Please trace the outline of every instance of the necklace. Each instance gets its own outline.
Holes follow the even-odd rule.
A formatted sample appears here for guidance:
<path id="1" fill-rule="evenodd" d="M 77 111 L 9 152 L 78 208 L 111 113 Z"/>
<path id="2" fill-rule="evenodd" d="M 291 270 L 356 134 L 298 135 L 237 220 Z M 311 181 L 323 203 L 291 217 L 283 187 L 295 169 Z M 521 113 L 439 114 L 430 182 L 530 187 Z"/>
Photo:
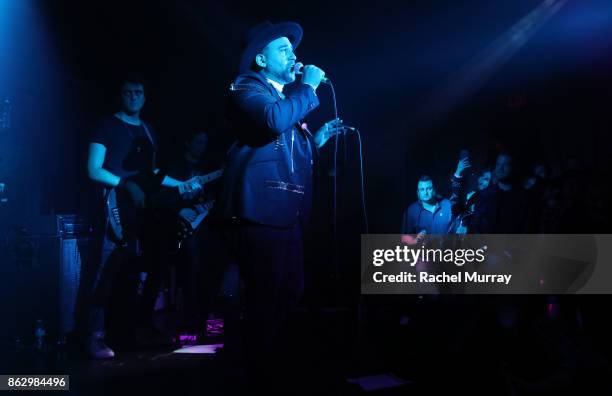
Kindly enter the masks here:
<path id="1" fill-rule="evenodd" d="M 139 119 L 139 124 L 134 124 L 124 119 L 123 114 L 120 112 L 114 114 L 121 122 L 122 120 L 122 124 L 128 131 L 132 140 L 136 140 L 132 130 L 128 125 L 136 126 L 143 128 L 153 148 L 155 148 L 155 145 L 152 136 L 149 131 L 146 125 L 143 121 Z M 137 150 L 139 153 L 142 149 L 138 145 Z"/>

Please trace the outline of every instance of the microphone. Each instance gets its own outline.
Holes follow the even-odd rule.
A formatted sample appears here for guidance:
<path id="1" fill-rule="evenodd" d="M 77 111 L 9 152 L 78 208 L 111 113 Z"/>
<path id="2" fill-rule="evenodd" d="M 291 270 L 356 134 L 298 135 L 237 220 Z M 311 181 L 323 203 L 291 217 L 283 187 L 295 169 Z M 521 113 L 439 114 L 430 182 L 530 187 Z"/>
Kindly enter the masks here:
<path id="1" fill-rule="evenodd" d="M 302 68 L 303 70 L 304 65 L 302 64 L 304 63 L 298 62 L 294 64 L 293 69 L 296 75 L 297 74 L 302 75 L 303 73 Z M 331 82 L 329 78 L 325 77 L 324 76 L 321 80 L 321 83 L 328 84 L 332 83 Z"/>

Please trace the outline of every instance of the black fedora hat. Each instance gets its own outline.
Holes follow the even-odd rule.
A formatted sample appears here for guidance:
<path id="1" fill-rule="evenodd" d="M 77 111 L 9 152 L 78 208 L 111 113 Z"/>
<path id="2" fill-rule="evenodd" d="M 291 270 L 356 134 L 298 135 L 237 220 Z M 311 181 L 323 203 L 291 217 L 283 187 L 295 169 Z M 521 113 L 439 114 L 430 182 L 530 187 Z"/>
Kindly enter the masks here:
<path id="1" fill-rule="evenodd" d="M 269 21 L 264 21 L 249 30 L 246 35 L 243 50 L 240 61 L 239 70 L 240 74 L 247 72 L 250 69 L 255 57 L 267 44 L 276 39 L 282 37 L 287 37 L 292 44 L 294 49 L 299 45 L 303 35 L 303 31 L 300 25 L 294 22 L 283 22 L 274 24 Z"/>

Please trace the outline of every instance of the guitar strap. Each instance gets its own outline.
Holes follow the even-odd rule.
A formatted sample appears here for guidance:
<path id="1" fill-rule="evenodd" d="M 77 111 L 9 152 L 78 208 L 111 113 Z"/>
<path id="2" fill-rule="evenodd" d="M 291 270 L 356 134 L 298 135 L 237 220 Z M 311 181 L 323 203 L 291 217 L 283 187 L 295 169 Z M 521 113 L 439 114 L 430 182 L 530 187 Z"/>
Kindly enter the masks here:
<path id="1" fill-rule="evenodd" d="M 156 148 L 155 143 L 149 130 L 145 122 L 141 120 L 141 123 L 146 134 L 148 138 L 151 143 L 153 150 L 152 156 L 153 156 L 152 160 L 153 164 L 152 165 L 154 170 L 156 167 Z"/>
<path id="2" fill-rule="evenodd" d="M 143 121 L 141 121 L 141 122 L 146 134 L 150 141 L 155 151 L 155 143 L 149 130 L 145 122 Z"/>

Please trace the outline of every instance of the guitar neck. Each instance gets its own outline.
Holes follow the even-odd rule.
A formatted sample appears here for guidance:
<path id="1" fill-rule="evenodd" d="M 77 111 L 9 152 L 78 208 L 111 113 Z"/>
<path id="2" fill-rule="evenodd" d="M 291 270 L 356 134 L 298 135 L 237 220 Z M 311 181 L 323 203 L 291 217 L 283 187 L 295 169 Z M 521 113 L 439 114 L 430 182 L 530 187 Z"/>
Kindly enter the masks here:
<path id="1" fill-rule="evenodd" d="M 198 177 L 198 181 L 202 184 L 205 184 L 218 178 L 222 175 L 223 171 L 224 170 L 220 170 L 201 176 Z"/>

